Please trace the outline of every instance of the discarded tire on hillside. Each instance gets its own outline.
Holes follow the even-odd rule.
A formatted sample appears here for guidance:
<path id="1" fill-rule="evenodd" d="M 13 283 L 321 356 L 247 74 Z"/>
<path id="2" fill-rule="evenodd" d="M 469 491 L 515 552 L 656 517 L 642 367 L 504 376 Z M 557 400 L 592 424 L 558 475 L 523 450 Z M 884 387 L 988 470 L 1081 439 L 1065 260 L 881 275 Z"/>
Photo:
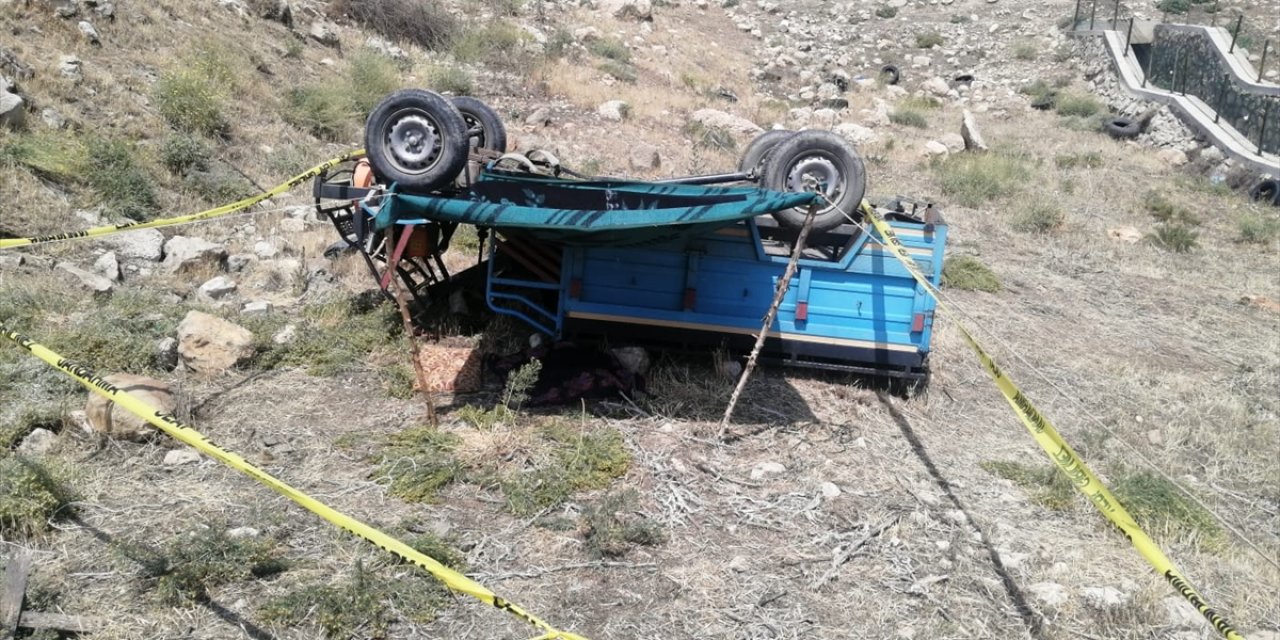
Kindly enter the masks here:
<path id="1" fill-rule="evenodd" d="M 895 85 L 899 83 L 901 76 L 899 69 L 895 65 L 887 64 L 880 69 L 880 75 L 886 84 L 891 85 Z"/>
<path id="2" fill-rule="evenodd" d="M 742 173 L 760 175 L 763 164 L 771 152 L 783 141 L 794 135 L 795 131 L 787 130 L 770 130 L 759 135 L 751 141 L 745 150 L 739 164 L 738 171 Z"/>
<path id="3" fill-rule="evenodd" d="M 449 183 L 462 171 L 467 160 L 469 143 L 467 134 L 468 128 L 462 114 L 449 100 L 437 93 L 420 89 L 404 89 L 388 95 L 374 107 L 366 122 L 365 147 L 371 166 L 383 182 L 394 183 L 409 191 L 429 191 Z"/>
<path id="4" fill-rule="evenodd" d="M 506 151 L 507 143 L 506 131 L 499 115 L 493 109 L 483 102 L 470 96 L 452 97 L 452 103 L 460 112 L 467 126 L 469 132 L 473 132 L 469 137 L 469 145 L 471 149 L 487 149 L 502 153 Z"/>
<path id="5" fill-rule="evenodd" d="M 1132 119 L 1121 116 L 1112 116 L 1103 121 L 1103 131 L 1115 139 L 1129 139 L 1136 138 L 1141 131 L 1141 123 Z"/>
<path id="6" fill-rule="evenodd" d="M 1280 180 L 1269 179 L 1261 181 L 1250 189 L 1249 194 L 1251 200 L 1264 204 L 1270 204 L 1274 206 L 1280 206 Z"/>
<path id="7" fill-rule="evenodd" d="M 854 217 L 866 191 L 866 176 L 864 163 L 854 147 L 838 135 L 824 131 L 809 130 L 797 133 L 779 143 L 766 158 L 761 185 L 772 190 L 797 192 L 813 190 L 811 185 L 816 184 L 825 198 L 819 201 L 812 228 L 816 232 L 831 230 L 846 221 L 846 214 Z M 800 228 L 806 219 L 807 207 L 798 207 L 773 213 L 775 218 L 786 227 Z"/>

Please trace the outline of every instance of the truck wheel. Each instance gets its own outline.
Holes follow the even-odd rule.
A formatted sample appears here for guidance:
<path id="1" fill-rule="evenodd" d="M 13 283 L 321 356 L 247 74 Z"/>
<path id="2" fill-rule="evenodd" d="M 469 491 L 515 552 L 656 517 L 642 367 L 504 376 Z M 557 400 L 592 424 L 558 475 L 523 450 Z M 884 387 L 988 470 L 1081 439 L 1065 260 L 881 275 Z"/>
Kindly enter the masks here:
<path id="1" fill-rule="evenodd" d="M 460 111 L 440 94 L 422 89 L 404 89 L 391 94 L 378 103 L 370 114 L 365 126 L 365 147 L 371 166 L 384 182 L 392 182 L 409 191 L 428 191 L 452 182 L 465 166 L 468 153 L 467 126 Z"/>
<path id="2" fill-rule="evenodd" d="M 762 170 L 762 166 L 768 156 L 779 143 L 792 136 L 796 132 L 788 130 L 771 130 L 761 134 L 751 141 L 745 150 L 738 168 L 739 172 L 759 176 Z"/>
<path id="3" fill-rule="evenodd" d="M 1249 195 L 1251 200 L 1265 204 L 1280 206 L 1280 180 L 1263 180 L 1249 190 Z"/>
<path id="4" fill-rule="evenodd" d="M 1142 129 L 1140 123 L 1129 118 L 1120 116 L 1112 116 L 1103 122 L 1103 130 L 1111 137 L 1117 139 L 1127 139 L 1136 138 Z"/>
<path id="5" fill-rule="evenodd" d="M 895 85 L 899 83 L 901 76 L 899 69 L 895 65 L 887 64 L 881 68 L 880 73 L 881 77 L 887 85 Z"/>
<path id="6" fill-rule="evenodd" d="M 810 190 L 808 179 L 815 179 L 825 198 L 819 201 L 812 229 L 815 233 L 832 229 L 847 221 L 846 215 L 854 217 L 865 193 L 866 179 L 864 163 L 854 147 L 838 135 L 826 131 L 808 130 L 802 131 L 779 143 L 765 161 L 762 186 L 771 190 L 799 192 Z M 774 217 L 785 226 L 798 229 L 803 225 L 807 214 L 807 207 L 798 207 L 773 213 Z"/>
<path id="7" fill-rule="evenodd" d="M 453 105 L 460 111 L 469 131 L 479 128 L 480 133 L 470 136 L 470 147 L 474 149 L 488 149 L 505 154 L 507 143 L 505 127 L 502 122 L 500 117 L 493 109 L 483 102 L 470 96 L 460 96 L 452 99 Z"/>

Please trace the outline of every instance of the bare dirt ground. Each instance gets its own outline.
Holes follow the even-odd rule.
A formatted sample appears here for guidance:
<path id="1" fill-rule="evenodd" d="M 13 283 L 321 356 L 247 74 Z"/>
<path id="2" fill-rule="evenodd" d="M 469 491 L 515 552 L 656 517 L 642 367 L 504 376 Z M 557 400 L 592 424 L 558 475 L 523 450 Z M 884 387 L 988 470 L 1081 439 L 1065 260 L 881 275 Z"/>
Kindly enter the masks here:
<path id="1" fill-rule="evenodd" d="M 1049 466 L 957 333 L 953 318 L 942 316 L 934 331 L 931 385 L 911 398 L 892 397 L 857 379 L 763 369 L 748 386 L 734 423 L 746 436 L 726 444 L 712 436 L 732 383 L 715 377 L 710 357 L 660 359 L 647 402 L 595 404 L 556 412 L 557 419 L 581 429 L 608 427 L 622 433 L 632 464 L 609 489 L 636 488 L 640 498 L 631 510 L 661 525 L 666 541 L 604 562 L 588 554 L 581 529 L 539 527 L 540 517 L 579 518 L 605 491 L 586 492 L 538 518 L 512 516 L 498 491 L 465 482 L 447 486 L 435 503 L 410 503 L 390 495 L 373 459 L 388 436 L 423 423 L 421 400 L 388 398 L 377 366 L 365 362 L 330 378 L 295 369 L 239 372 L 211 380 L 171 374 L 194 400 L 193 424 L 214 440 L 343 512 L 398 534 L 423 528 L 443 534 L 464 552 L 469 575 L 559 627 L 592 638 L 1211 638 L 1215 634 L 1090 506 L 1078 498 L 1065 509 L 1047 509 L 1027 490 L 980 467 L 995 460 Z M 1170 168 L 1145 147 L 1063 127 L 1057 115 L 1030 110 L 1010 87 L 1006 101 L 979 119 L 993 148 L 1027 154 L 1036 170 L 1029 185 L 976 209 L 941 201 L 951 232 L 949 255 L 977 255 L 1003 282 L 999 293 L 947 290 L 948 301 L 1015 380 L 1106 481 L 1125 477 L 1150 462 L 1192 491 L 1275 560 L 1280 546 L 1280 314 L 1240 302 L 1246 294 L 1280 301 L 1280 242 L 1238 243 L 1236 222 L 1243 215 L 1275 215 L 1234 194 L 1206 189 L 1203 176 Z M 101 618 L 93 638 L 315 638 L 323 611 L 312 611 L 298 624 L 264 622 L 261 606 L 303 585 L 342 583 L 364 566 L 383 580 L 430 581 L 210 459 L 179 467 L 162 464 L 170 442 L 96 444 L 64 428 L 50 457 L 75 469 L 76 515 L 40 537 L 3 541 L 35 553 L 34 587 L 45 609 Z M 557 117 L 549 128 L 510 124 L 524 148 L 545 141 L 568 163 L 596 162 L 602 172 L 626 172 L 625 143 L 642 139 L 662 149 L 661 176 L 733 165 L 733 152 L 697 147 L 682 127 L 686 111 L 706 103 L 680 79 L 682 70 L 732 88 L 743 101 L 725 108 L 766 126 L 786 119 L 749 77 L 758 41 L 736 28 L 718 6 L 704 11 L 661 6 L 637 56 L 638 85 L 618 88 L 567 63 L 542 69 L 533 90 L 483 96 L 508 115 L 550 105 Z M 282 575 L 215 586 L 203 604 L 168 605 L 159 601 L 122 544 L 168 545 L 205 526 L 258 528 L 294 565 Z M 1230 536 L 1217 545 L 1173 525 L 1151 533 L 1212 604 L 1252 638 L 1280 635 L 1280 571 Z M 866 150 L 871 194 L 941 194 L 937 170 L 919 155 L 922 143 L 958 129 L 960 109 L 945 104 L 923 129 L 894 126 Z M 454 595 L 431 621 L 415 621 L 413 607 L 396 608 L 385 638 L 528 638 L 532 628 L 484 605 Z M 1153 228 L 1144 206 L 1149 190 L 1163 191 L 1202 219 L 1197 249 L 1187 254 L 1108 240 L 1109 227 Z M 1044 33 L 1073 3 L 1000 1 L 990 15 L 1012 29 L 993 36 L 1003 47 L 1028 31 Z M 1012 228 L 1028 204 L 1048 199 L 1060 206 L 1066 219 L 1052 234 L 1029 234 Z M 899 37 L 923 25 L 950 25 L 947 15 L 912 3 L 893 24 L 863 23 Z M 492 405 L 492 393 L 443 405 L 445 431 L 500 442 L 506 427 L 480 434 L 457 417 L 463 403 Z M 48 400 L 18 388 L 36 369 L 6 359 L 5 402 L 24 407 Z M 584 10 L 564 18 L 633 40 L 640 28 Z M 621 95 L 637 104 L 636 116 L 620 124 L 600 121 L 594 105 Z M 0 271 L 0 289 L 55 286 L 46 274 Z M 277 147 L 298 134 L 264 116 L 246 126 Z M 184 232 L 247 247 L 254 236 L 213 227 Z M 1054 157 L 1091 152 L 1101 156 L 1100 168 L 1058 167 Z M 313 227 L 291 249 L 314 257 L 329 235 Z M 275 177 L 247 146 L 232 148 L 264 182 Z M 339 265 L 340 286 L 361 290 L 359 266 Z M 1042 69 L 1010 61 L 999 73 L 1032 80 Z M 309 139 L 299 147 L 317 162 L 337 148 Z M 876 89 L 849 95 L 853 113 L 884 95 Z M 214 14 L 201 27 L 233 31 L 242 23 Z M 321 55 L 309 50 L 298 65 L 322 75 Z M 1053 70 L 1078 77 L 1090 61 L 1068 61 Z M 259 235 L 287 236 L 258 216 Z M 61 245 L 30 252 L 65 257 L 71 250 Z M 60 196 L 44 189 L 36 199 L 54 208 Z M 162 38 L 135 35 L 147 43 L 162 58 Z M 954 12 L 986 12 L 989 5 L 975 1 Z M 381 637 L 382 631 L 364 627 L 353 637 Z M 164 10 L 198 21 L 177 5 Z M 911 52 L 889 48 L 878 60 Z M 1 193 L 25 190 L 11 181 Z M 75 357 L 71 342 L 55 346 Z"/>

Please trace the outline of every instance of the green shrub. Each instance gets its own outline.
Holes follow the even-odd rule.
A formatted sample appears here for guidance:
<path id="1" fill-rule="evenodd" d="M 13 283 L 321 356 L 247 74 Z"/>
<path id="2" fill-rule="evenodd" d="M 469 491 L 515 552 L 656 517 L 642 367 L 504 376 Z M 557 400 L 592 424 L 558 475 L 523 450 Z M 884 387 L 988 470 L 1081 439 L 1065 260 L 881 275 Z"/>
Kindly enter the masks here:
<path id="1" fill-rule="evenodd" d="M 631 63 L 631 51 L 623 41 L 619 39 L 610 37 L 601 37 L 588 42 L 586 46 L 589 52 L 597 56 L 623 63 Z"/>
<path id="2" fill-rule="evenodd" d="M 51 519 L 58 515 L 65 516 L 70 514 L 69 505 L 75 498 L 65 486 L 66 474 L 58 467 L 8 454 L 7 449 L 0 460 L 0 535 L 7 539 L 33 537 L 46 530 Z"/>
<path id="3" fill-rule="evenodd" d="M 880 18 L 889 19 L 896 17 L 898 10 L 896 7 L 888 6 L 877 7 L 875 11 L 875 15 Z"/>
<path id="4" fill-rule="evenodd" d="M 367 114 L 382 98 L 400 88 L 401 84 L 401 74 L 394 61 L 384 55 L 368 50 L 363 50 L 351 56 L 348 74 L 352 105 L 358 114 Z"/>
<path id="5" fill-rule="evenodd" d="M 1111 485 L 1112 491 L 1123 506 L 1144 529 L 1157 535 L 1188 535 L 1211 548 L 1221 546 L 1226 540 L 1225 533 L 1213 516 L 1179 491 L 1177 487 L 1155 472 L 1143 471 L 1135 473 L 1122 473 Z"/>
<path id="6" fill-rule="evenodd" d="M 1086 118 L 1093 117 L 1105 111 L 1105 106 L 1092 95 L 1071 93 L 1059 94 L 1055 102 L 1054 108 L 1060 115 Z"/>
<path id="7" fill-rule="evenodd" d="M 1146 195 L 1145 206 L 1150 214 L 1157 220 L 1163 223 L 1173 223 L 1191 226 L 1199 225 L 1200 221 L 1191 211 L 1172 202 L 1156 191 L 1149 191 Z"/>
<path id="8" fill-rule="evenodd" d="M 946 287 L 964 290 L 975 290 L 993 293 L 1001 290 L 1000 282 L 992 270 L 972 256 L 961 255 L 945 258 L 941 284 Z"/>
<path id="9" fill-rule="evenodd" d="M 1271 242 L 1280 236 L 1280 219 L 1251 214 L 1247 214 L 1239 219 L 1238 226 L 1240 237 L 1240 241 L 1261 244 Z"/>
<path id="10" fill-rule="evenodd" d="M 524 46 L 529 36 L 515 24 L 505 19 L 491 20 L 482 27 L 468 29 L 456 38 L 451 48 L 454 57 L 461 63 L 480 63 L 500 69 L 515 71 L 525 68 Z"/>
<path id="11" fill-rule="evenodd" d="M 0 147 L 0 160 L 6 164 L 24 167 L 39 178 L 61 184 L 68 184 L 78 182 L 82 179 L 82 171 L 86 152 L 85 144 L 73 134 L 65 132 L 40 131 L 31 133 L 15 134 Z"/>
<path id="12" fill-rule="evenodd" d="M 542 429 L 543 440 L 553 448 L 550 462 L 533 469 L 509 474 L 499 479 L 499 485 L 506 499 L 506 507 L 513 514 L 526 517 L 561 504 L 575 492 L 603 488 L 613 479 L 626 473 L 631 459 L 623 444 L 621 434 L 611 429 L 602 429 L 591 432 L 578 432 L 562 424 L 552 424 Z"/>
<path id="13" fill-rule="evenodd" d="M 437 0 L 335 0 L 328 5 L 329 15 L 338 19 L 348 17 L 357 23 L 394 41 L 415 43 L 429 50 L 440 50 L 448 48 L 459 30 L 460 24 L 447 5 Z"/>
<path id="14" fill-rule="evenodd" d="M 461 572 L 466 570 L 466 557 L 448 541 L 433 533 L 423 533 L 408 540 L 407 544 L 417 551 L 450 568 Z"/>
<path id="15" fill-rule="evenodd" d="M 916 34 L 915 43 L 917 48 L 926 49 L 942 45 L 944 43 L 944 39 L 939 33 L 932 31 Z"/>
<path id="16" fill-rule="evenodd" d="M 911 109 L 902 107 L 898 107 L 889 114 L 890 121 L 896 124 L 924 129 L 928 127 L 928 122 L 925 116 L 918 111 Z"/>
<path id="17" fill-rule="evenodd" d="M 474 90 L 474 79 L 471 73 L 462 67 L 450 64 L 439 64 L 431 67 L 426 74 L 429 87 L 436 91 L 456 95 L 471 95 Z"/>
<path id="18" fill-rule="evenodd" d="M 1019 158 L 995 153 L 973 155 L 963 154 L 948 159 L 938 165 L 940 183 L 943 193 L 953 197 L 960 204 L 970 207 L 977 207 L 994 199 L 1016 193 L 1031 177 L 1031 171 L 1025 162 Z"/>
<path id="19" fill-rule="evenodd" d="M 949 22 L 953 24 L 966 24 L 972 21 L 970 15 L 960 14 L 954 14 L 950 16 Z"/>
<path id="20" fill-rule="evenodd" d="M 1182 223 L 1172 222 L 1157 225 L 1154 232 L 1148 237 L 1154 244 L 1166 250 L 1180 253 L 1191 251 L 1197 245 L 1198 232 Z"/>
<path id="21" fill-rule="evenodd" d="M 1065 219 L 1065 215 L 1059 207 L 1049 202 L 1036 202 L 1027 207 L 1020 215 L 1016 217 L 1013 223 L 1014 228 L 1021 231 L 1037 233 L 1047 233 L 1060 227 Z"/>
<path id="22" fill-rule="evenodd" d="M 189 172 L 207 170 L 210 157 L 210 152 L 203 142 L 193 136 L 182 134 L 176 134 L 167 137 L 161 146 L 161 162 L 170 172 L 176 175 L 185 175 Z"/>
<path id="23" fill-rule="evenodd" d="M 256 187 L 241 175 L 220 166 L 209 170 L 189 172 L 185 178 L 184 183 L 197 193 L 202 199 L 211 204 L 218 204 L 240 200 L 258 192 Z"/>
<path id="24" fill-rule="evenodd" d="M 1034 98 L 1045 96 L 1054 92 L 1054 88 L 1043 79 L 1038 79 L 1031 83 L 1025 84 L 1019 87 L 1019 92 Z"/>
<path id="25" fill-rule="evenodd" d="M 139 220 L 150 220 L 158 214 L 158 203 L 151 177 L 138 163 L 136 152 L 130 145 L 121 141 L 95 140 L 90 142 L 85 162 L 84 177 L 89 187 L 94 190 L 107 213 Z"/>
<path id="26" fill-rule="evenodd" d="M 365 301 L 357 296 L 304 306 L 297 320 L 297 337 L 286 345 L 276 345 L 270 337 L 285 324 L 285 317 L 278 313 L 239 319 L 256 337 L 258 354 L 254 362 L 256 366 L 266 369 L 284 367 L 304 367 L 310 375 L 333 376 L 361 366 L 376 349 L 398 343 L 404 332 L 400 316 L 391 304 L 376 304 L 367 307 Z"/>
<path id="27" fill-rule="evenodd" d="M 1035 42 L 1029 41 L 1019 41 L 1013 48 L 1012 54 L 1015 59 L 1026 61 L 1034 61 L 1038 56 L 1040 52 L 1040 47 Z"/>
<path id="28" fill-rule="evenodd" d="M 617 558 L 626 555 L 634 545 L 654 546 L 666 541 L 660 526 L 649 519 L 631 514 L 638 497 L 634 489 L 628 488 L 618 492 L 610 492 L 586 511 L 583 517 L 583 533 L 585 545 L 590 555 L 596 558 Z"/>
<path id="29" fill-rule="evenodd" d="M 599 65 L 598 69 L 620 81 L 630 84 L 634 84 L 638 80 L 638 75 L 634 67 L 628 64 L 611 60 L 607 60 Z"/>
<path id="30" fill-rule="evenodd" d="M 285 114 L 286 121 L 322 139 L 330 141 L 339 141 L 349 137 L 354 129 L 358 115 L 349 95 L 344 87 L 330 84 L 302 87 L 289 90 L 286 95 L 287 110 Z"/>
<path id="31" fill-rule="evenodd" d="M 941 101 L 931 96 L 923 95 L 910 95 L 897 102 L 896 106 L 899 108 L 924 111 L 940 109 L 942 105 Z"/>
<path id="32" fill-rule="evenodd" d="M 452 453 L 462 441 L 458 436 L 429 427 L 421 427 L 406 430 L 391 436 L 387 445 L 378 457 L 378 476 L 389 481 L 388 490 L 391 494 L 406 500 L 416 502 L 432 502 L 440 490 L 461 478 L 464 470 L 462 464 Z"/>
<path id="33" fill-rule="evenodd" d="M 365 570 L 358 562 L 354 575 L 332 584 L 326 575 L 321 577 L 326 583 L 303 586 L 271 600 L 258 610 L 263 622 L 295 628 L 310 624 L 317 626 L 326 638 L 345 640 L 356 638 L 385 638 L 393 622 L 401 616 L 421 624 L 430 623 L 448 603 L 448 592 L 433 579 L 424 575 L 393 578 Z"/>
<path id="34" fill-rule="evenodd" d="M 569 54 L 576 41 L 572 32 L 563 27 L 557 27 L 548 38 L 544 46 L 544 53 L 548 58 L 555 59 L 559 59 L 564 57 Z"/>
<path id="35" fill-rule="evenodd" d="M 209 590 L 218 586 L 252 579 L 269 577 L 287 570 L 290 565 L 281 555 L 274 540 L 260 536 L 231 537 L 226 526 L 218 525 L 209 527 L 181 536 L 158 550 L 139 544 L 121 543 L 117 545 L 117 552 L 138 564 L 144 578 L 166 604 L 174 605 L 192 602 L 203 602 L 209 598 Z"/>
<path id="36" fill-rule="evenodd" d="M 228 134 L 230 124 L 223 111 L 226 99 L 236 88 L 235 62 L 232 54 L 219 44 L 206 43 L 177 63 L 178 67 L 162 74 L 153 91 L 154 103 L 161 116 L 171 125 L 181 131 L 208 136 L 224 136 Z"/>
<path id="37" fill-rule="evenodd" d="M 1017 462 L 997 461 L 985 461 L 978 464 L 981 468 L 992 474 L 1010 481 L 1030 493 L 1033 501 L 1049 509 L 1056 511 L 1064 511 L 1070 508 L 1075 500 L 1077 492 L 1069 479 L 1053 464 L 1032 465 Z"/>

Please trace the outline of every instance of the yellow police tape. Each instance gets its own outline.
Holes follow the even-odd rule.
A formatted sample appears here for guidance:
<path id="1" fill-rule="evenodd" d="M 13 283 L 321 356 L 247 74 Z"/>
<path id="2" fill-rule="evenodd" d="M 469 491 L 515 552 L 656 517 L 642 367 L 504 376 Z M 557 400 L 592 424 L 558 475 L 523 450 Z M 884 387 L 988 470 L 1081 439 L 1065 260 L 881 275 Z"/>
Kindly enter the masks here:
<path id="1" fill-rule="evenodd" d="M 25 336 L 0 325 L 0 334 L 48 364 L 76 380 L 88 388 L 148 422 L 170 436 L 256 480 L 333 524 L 425 570 L 450 589 L 470 596 L 507 612 L 545 632 L 533 640 L 587 640 L 581 636 L 558 630 L 515 604 L 498 596 L 485 587 L 383 532 L 337 511 L 253 465 L 238 455 L 219 446 L 191 427 L 178 422 L 173 416 L 161 412 L 106 381 L 88 366 L 68 360 Z"/>
<path id="2" fill-rule="evenodd" d="M 143 222 L 131 222 L 93 228 L 75 232 L 23 238 L 0 239 L 0 249 L 19 247 L 81 238 L 98 237 L 130 230 L 163 227 L 210 219 L 242 211 L 272 197 L 290 190 L 309 179 L 313 178 L 345 161 L 363 156 L 364 150 L 354 150 L 316 166 L 265 192 L 205 211 L 197 213 Z"/>
<path id="3" fill-rule="evenodd" d="M 1233 640 L 1245 640 L 1228 621 L 1211 607 L 1142 529 L 1105 486 L 1010 378 L 1003 372 L 954 314 L 950 314 L 964 339 L 975 352 L 1005 398 L 1038 443 L 1078 490 L 1124 534 L 1143 557 L 1191 604 L 1201 613 L 1223 637 Z M 876 215 L 872 207 L 865 200 L 860 208 L 881 236 L 887 248 L 935 299 L 940 309 L 947 310 L 934 285 L 926 277 L 889 226 Z"/>

